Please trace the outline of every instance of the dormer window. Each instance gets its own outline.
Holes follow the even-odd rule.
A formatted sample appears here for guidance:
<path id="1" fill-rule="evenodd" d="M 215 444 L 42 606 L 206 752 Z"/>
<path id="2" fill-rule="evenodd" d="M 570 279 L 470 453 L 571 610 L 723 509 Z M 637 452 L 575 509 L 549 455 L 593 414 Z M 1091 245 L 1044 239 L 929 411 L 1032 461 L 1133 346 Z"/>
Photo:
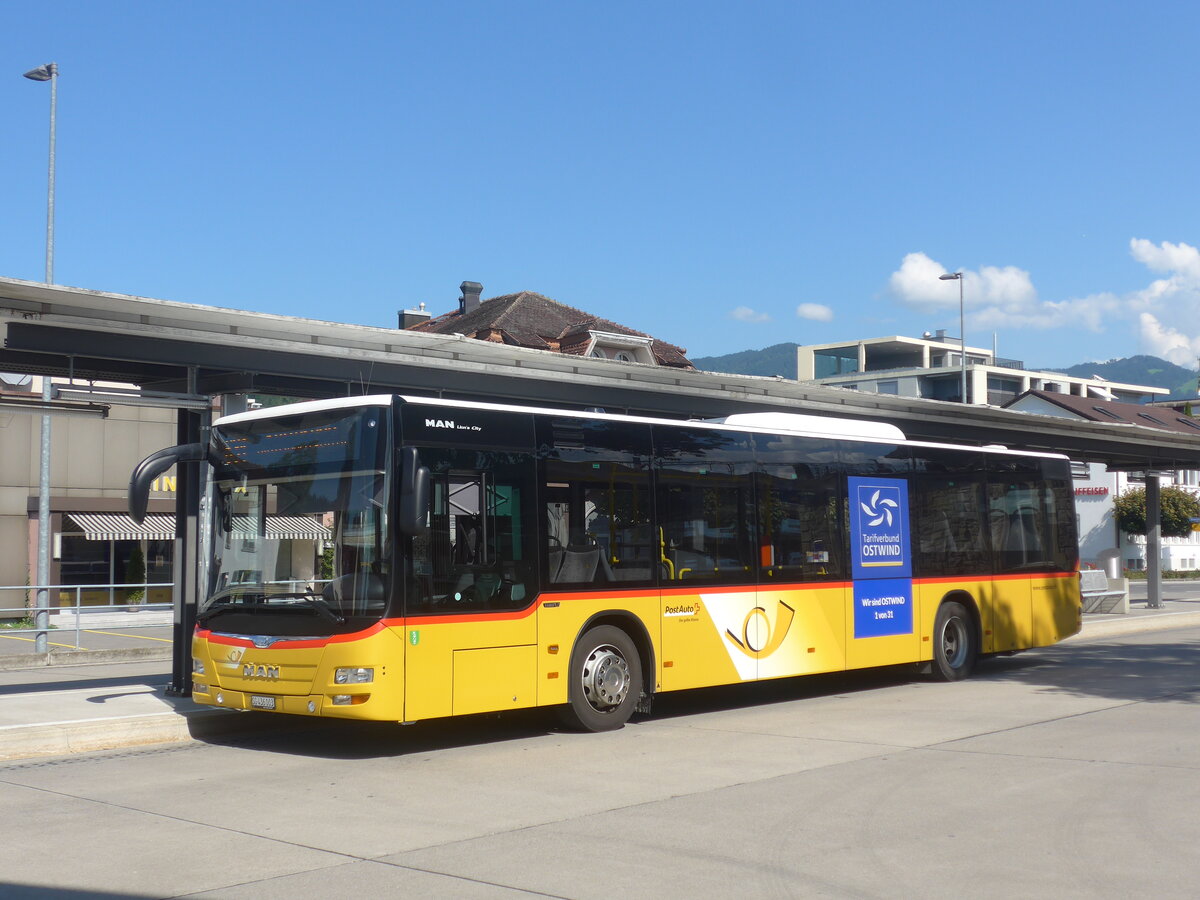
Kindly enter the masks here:
<path id="1" fill-rule="evenodd" d="M 598 358 L 604 358 L 622 362 L 632 362 L 652 365 L 657 364 L 652 349 L 653 338 L 592 330 L 588 330 L 590 348 L 587 355 Z"/>

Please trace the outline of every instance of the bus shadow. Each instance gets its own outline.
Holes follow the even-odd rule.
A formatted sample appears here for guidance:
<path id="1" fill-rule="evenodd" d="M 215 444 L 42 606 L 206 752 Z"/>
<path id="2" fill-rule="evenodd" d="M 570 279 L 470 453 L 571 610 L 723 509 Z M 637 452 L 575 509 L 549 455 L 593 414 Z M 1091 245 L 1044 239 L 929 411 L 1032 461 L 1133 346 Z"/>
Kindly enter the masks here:
<path id="1" fill-rule="evenodd" d="M 265 713 L 246 713 L 229 720 L 203 720 L 191 722 L 192 737 L 207 744 L 317 758 L 345 760 L 402 757 L 415 754 L 554 735 L 575 736 L 574 732 L 560 725 L 553 709 L 543 708 L 424 721 L 408 725 L 389 722 L 366 722 L 282 716 Z M 655 696 L 651 715 L 634 714 L 631 725 L 741 708 L 765 706 L 813 697 L 850 693 L 905 683 L 914 677 L 912 665 L 681 691 Z M 233 732 L 219 726 L 230 721 L 238 726 Z"/>
<path id="2" fill-rule="evenodd" d="M 257 713 L 239 715 L 234 730 L 210 719 L 189 722 L 192 737 L 207 744 L 314 758 L 347 760 L 401 757 L 428 752 L 543 736 L 556 731 L 553 713 L 545 708 L 417 722 L 409 725 L 392 722 L 363 722 L 351 720 L 317 719 Z"/>
<path id="3" fill-rule="evenodd" d="M 995 657 L 981 662 L 976 677 L 993 680 L 1018 682 L 1045 692 L 1088 698 L 1100 698 L 1120 702 L 1200 702 L 1200 640 L 1180 640 L 1129 642 L 1114 639 L 1113 641 L 1073 642 L 1030 651 L 1011 657 Z"/>
<path id="4" fill-rule="evenodd" d="M 193 737 L 211 745 L 318 758 L 347 760 L 395 757 L 559 734 L 573 734 L 559 725 L 552 709 L 533 709 L 426 721 L 411 724 L 315 719 L 248 712 L 228 721 L 238 722 L 237 730 L 214 729 L 203 720 L 192 723 Z M 1119 702 L 1200 702 L 1200 639 L 1160 642 L 1109 642 L 1069 643 L 1013 655 L 981 659 L 973 678 L 984 681 L 1020 683 L 1041 692 Z M 655 696 L 650 715 L 636 714 L 633 723 L 673 720 L 695 715 L 760 707 L 925 682 L 936 688 L 928 676 L 917 674 L 913 666 L 906 665 L 681 691 Z"/>

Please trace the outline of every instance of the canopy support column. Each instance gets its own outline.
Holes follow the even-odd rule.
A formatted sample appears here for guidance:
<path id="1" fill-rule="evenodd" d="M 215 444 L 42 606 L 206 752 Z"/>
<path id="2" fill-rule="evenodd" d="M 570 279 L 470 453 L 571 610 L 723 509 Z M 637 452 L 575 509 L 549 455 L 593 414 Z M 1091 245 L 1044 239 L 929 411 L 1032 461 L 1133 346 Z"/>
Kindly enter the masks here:
<path id="1" fill-rule="evenodd" d="M 179 463 L 177 474 L 173 579 L 173 653 L 172 678 L 166 692 L 172 696 L 190 697 L 192 686 L 191 640 L 195 625 L 197 604 L 200 590 L 201 556 L 199 521 L 201 500 L 207 479 L 207 462 Z M 207 441 L 211 414 L 207 411 L 180 409 L 177 414 L 177 443 L 186 444 Z M 188 380 L 194 380 L 196 371 L 192 368 Z"/>
<path id="2" fill-rule="evenodd" d="M 1147 526 L 1146 543 L 1147 587 L 1148 609 L 1163 609 L 1161 578 L 1161 560 L 1162 556 L 1161 537 L 1161 514 L 1160 483 L 1158 475 L 1147 471 L 1146 480 L 1146 522 Z"/>

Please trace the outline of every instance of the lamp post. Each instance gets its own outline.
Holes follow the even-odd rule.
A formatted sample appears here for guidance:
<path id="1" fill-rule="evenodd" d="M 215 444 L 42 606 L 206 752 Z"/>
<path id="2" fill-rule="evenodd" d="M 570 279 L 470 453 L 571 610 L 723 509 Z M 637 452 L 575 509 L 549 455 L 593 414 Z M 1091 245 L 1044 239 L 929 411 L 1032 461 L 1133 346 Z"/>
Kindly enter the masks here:
<path id="1" fill-rule="evenodd" d="M 50 515 L 51 417 L 43 414 L 41 421 L 38 514 L 38 538 L 36 580 L 39 587 L 37 591 L 37 610 L 35 616 L 35 651 L 42 654 L 48 651 L 49 571 Z M 39 82 L 50 81 L 50 101 L 48 191 L 45 272 L 46 284 L 53 284 L 54 205 L 56 126 L 57 63 L 51 62 L 24 73 L 24 77 Z M 49 403 L 52 398 L 52 386 L 49 376 L 44 375 L 42 381 L 43 403 Z"/>
<path id="2" fill-rule="evenodd" d="M 960 339 L 961 343 L 960 358 L 961 380 L 961 402 L 967 403 L 966 345 L 965 340 L 965 322 L 963 292 L 963 273 L 960 271 L 955 273 L 950 273 L 939 276 L 939 280 L 957 280 L 960 288 Z"/>

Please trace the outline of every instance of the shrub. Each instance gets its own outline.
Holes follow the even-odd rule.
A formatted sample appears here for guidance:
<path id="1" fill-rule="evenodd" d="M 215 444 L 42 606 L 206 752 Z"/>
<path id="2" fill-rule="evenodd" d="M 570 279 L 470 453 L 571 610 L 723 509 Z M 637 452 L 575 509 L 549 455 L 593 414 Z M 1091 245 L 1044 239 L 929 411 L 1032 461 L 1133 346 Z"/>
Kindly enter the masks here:
<path id="1" fill-rule="evenodd" d="M 144 555 L 139 544 L 134 547 L 130 555 L 126 568 L 125 581 L 130 584 L 140 584 L 146 581 L 146 572 Z M 127 602 L 131 604 L 139 604 L 143 601 L 145 594 L 145 587 L 128 588 Z"/>
<path id="2" fill-rule="evenodd" d="M 1192 533 L 1191 518 L 1200 518 L 1200 498 L 1177 486 L 1167 486 L 1160 490 L 1160 523 L 1163 537 L 1186 537 Z M 1147 532 L 1146 512 L 1146 493 L 1144 488 L 1133 488 L 1118 496 L 1115 501 L 1115 509 L 1119 527 L 1124 533 L 1143 535 Z"/>

